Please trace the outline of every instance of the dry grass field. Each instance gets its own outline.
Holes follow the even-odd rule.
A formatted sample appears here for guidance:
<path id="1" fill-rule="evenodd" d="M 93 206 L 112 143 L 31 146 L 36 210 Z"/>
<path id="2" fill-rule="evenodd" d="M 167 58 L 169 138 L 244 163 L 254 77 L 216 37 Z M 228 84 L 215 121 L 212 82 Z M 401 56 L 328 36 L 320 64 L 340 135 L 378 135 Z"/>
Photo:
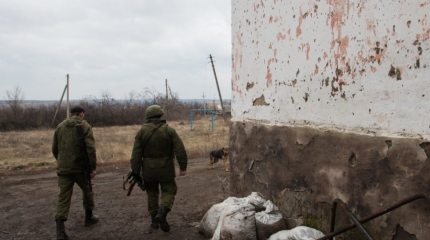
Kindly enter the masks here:
<path id="1" fill-rule="evenodd" d="M 55 160 L 51 152 L 52 137 L 54 132 L 53 128 L 45 130 L 0 132 L 0 173 L 46 169 L 55 167 Z M 193 130 L 191 132 L 190 121 L 167 122 L 169 126 L 175 128 L 177 132 L 182 139 L 186 148 L 189 160 L 190 158 L 208 157 L 211 150 L 218 149 L 224 146 L 228 146 L 229 136 L 229 120 L 225 121 L 221 118 L 214 120 L 214 132 L 212 132 L 210 117 L 193 121 Z M 125 161 L 129 161 L 135 134 L 139 130 L 141 126 L 137 125 L 130 126 L 93 128 L 96 143 L 97 155 L 99 164 Z"/>
<path id="2" fill-rule="evenodd" d="M 208 239 L 197 231 L 199 223 L 209 208 L 230 196 L 229 186 L 230 172 L 226 172 L 220 163 L 213 169 L 208 169 L 209 151 L 229 144 L 229 123 L 217 118 L 213 132 L 211 132 L 210 118 L 194 121 L 192 132 L 188 121 L 167 123 L 174 127 L 184 142 L 189 158 L 186 176 L 176 176 L 175 181 L 178 187 L 174 207 L 168 217 L 172 232 L 165 233 L 160 230 L 152 230 L 149 225 L 150 217 L 146 209 L 147 203 L 146 193 L 136 188 L 129 197 L 122 188 L 123 178 L 130 168 L 129 160 L 136 132 L 140 129 L 139 125 L 118 127 L 94 128 L 94 135 L 96 139 L 98 159 L 97 175 L 92 181 L 95 198 L 95 212 L 100 218 L 99 224 L 89 228 L 83 227 L 84 212 L 82 208 L 82 192 L 75 186 L 69 218 L 66 224 L 67 232 L 72 239 L 139 239 L 153 240 L 164 239 L 185 239 L 201 240 Z M 33 131 L 13 132 L 0 132 L 0 211 L 3 215 L 0 219 L 0 239 L 55 239 L 55 227 L 54 218 L 59 188 L 55 168 L 56 164 L 51 152 L 53 129 Z M 179 166 L 176 166 L 175 172 L 179 173 Z"/>

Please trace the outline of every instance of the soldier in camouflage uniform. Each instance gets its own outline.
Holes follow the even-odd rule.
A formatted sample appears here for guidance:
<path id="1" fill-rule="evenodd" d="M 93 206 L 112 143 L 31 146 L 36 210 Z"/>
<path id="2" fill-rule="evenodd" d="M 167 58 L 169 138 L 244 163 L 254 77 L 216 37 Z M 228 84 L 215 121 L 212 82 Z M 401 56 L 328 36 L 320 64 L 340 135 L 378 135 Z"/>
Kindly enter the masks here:
<path id="1" fill-rule="evenodd" d="M 145 111 L 146 122 L 136 134 L 131 159 L 131 167 L 133 172 L 138 175 L 142 172 L 143 179 L 147 194 L 148 204 L 148 210 L 151 217 L 151 227 L 156 230 L 160 227 L 163 232 L 170 232 L 170 227 L 166 219 L 167 214 L 172 208 L 177 190 L 177 186 L 175 182 L 175 171 L 174 158 L 176 157 L 180 167 L 179 175 L 182 176 L 186 175 L 187 163 L 187 155 L 182 141 L 174 129 L 166 124 L 166 121 L 160 119 L 164 113 L 161 107 L 157 105 L 152 105 Z M 159 188 L 161 188 L 161 202 L 159 205 Z"/>
<path id="2" fill-rule="evenodd" d="M 92 130 L 89 124 L 82 120 L 85 113 L 84 109 L 80 107 L 75 107 L 71 109 L 70 117 L 59 124 L 54 134 L 52 146 L 52 152 L 57 162 L 57 167 L 58 185 L 60 189 L 55 219 L 57 228 L 57 239 L 68 239 L 65 229 L 64 222 L 68 220 L 69 211 L 73 189 L 75 183 L 82 189 L 83 197 L 83 204 L 85 211 L 85 218 L 84 225 L 89 226 L 98 222 L 97 216 L 93 215 L 94 202 L 93 195 L 88 182 L 85 177 L 82 163 L 79 159 L 75 160 L 82 150 L 79 144 L 79 135 L 75 126 L 82 123 L 85 140 L 87 153 L 91 170 L 90 177 L 93 178 L 96 174 L 96 157 L 95 142 Z"/>

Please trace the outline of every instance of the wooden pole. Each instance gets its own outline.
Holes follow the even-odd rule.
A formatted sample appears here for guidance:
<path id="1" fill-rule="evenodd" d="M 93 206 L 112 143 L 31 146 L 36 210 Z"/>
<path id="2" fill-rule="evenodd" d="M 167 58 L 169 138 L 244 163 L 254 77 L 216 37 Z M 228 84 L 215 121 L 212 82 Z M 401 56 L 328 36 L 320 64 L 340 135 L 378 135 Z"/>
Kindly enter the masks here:
<path id="1" fill-rule="evenodd" d="M 52 126 L 54 122 L 57 114 L 60 107 L 65 93 L 67 89 L 67 84 L 64 89 L 60 100 L 55 113 L 53 120 L 51 124 Z"/>
<path id="2" fill-rule="evenodd" d="M 69 85 L 69 74 L 67 74 L 67 86 L 66 84 L 67 90 L 67 96 L 66 111 L 66 118 L 70 117 L 69 116 L 69 88 L 70 90 Z"/>
<path id="3" fill-rule="evenodd" d="M 169 100 L 169 96 L 168 92 L 169 93 L 167 89 L 168 87 L 167 82 L 167 78 L 166 81 L 166 97 L 164 99 L 164 104 L 163 108 L 164 112 L 164 119 L 167 119 L 167 115 L 169 110 L 168 111 Z"/>
<path id="4" fill-rule="evenodd" d="M 205 117 L 206 115 L 206 106 L 205 99 L 205 95 L 204 92 L 202 98 L 203 96 L 204 113 Z"/>
<path id="5" fill-rule="evenodd" d="M 211 54 L 210 53 L 210 58 L 212 65 L 213 70 L 215 78 L 218 91 L 221 104 L 222 112 L 223 119 L 225 117 L 224 112 L 224 110 L 222 98 L 218 82 L 216 73 L 213 61 Z M 215 109 L 215 106 L 214 107 Z"/>
<path id="6" fill-rule="evenodd" d="M 174 98 L 172 92 L 170 88 L 170 86 L 167 88 L 169 88 L 170 96 L 171 96 L 171 100 L 175 99 Z"/>
<path id="7" fill-rule="evenodd" d="M 166 103 L 168 100 L 168 87 L 167 78 L 166 81 Z"/>
<path id="8" fill-rule="evenodd" d="M 165 80 L 166 94 L 164 103 L 164 107 L 163 107 L 165 114 L 165 119 L 167 119 L 168 105 L 168 83 L 166 78 Z"/>

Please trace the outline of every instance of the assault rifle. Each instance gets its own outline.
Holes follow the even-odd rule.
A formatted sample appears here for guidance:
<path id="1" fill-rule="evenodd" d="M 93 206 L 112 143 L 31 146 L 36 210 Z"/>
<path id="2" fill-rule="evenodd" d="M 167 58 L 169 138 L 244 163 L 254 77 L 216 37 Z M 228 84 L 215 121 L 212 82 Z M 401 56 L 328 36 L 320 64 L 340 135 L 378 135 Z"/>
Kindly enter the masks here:
<path id="1" fill-rule="evenodd" d="M 76 145 L 80 146 L 81 150 L 80 154 L 74 159 L 74 162 L 82 161 L 82 167 L 84 172 L 85 180 L 88 182 L 91 193 L 92 191 L 92 187 L 90 173 L 91 173 L 91 169 L 87 152 L 87 147 L 85 142 L 85 138 L 83 130 L 83 126 L 84 125 L 80 124 L 75 125 L 75 126 L 79 136 L 79 143 Z"/>
<path id="2" fill-rule="evenodd" d="M 145 183 L 140 175 L 133 172 L 134 171 L 129 171 L 125 178 L 123 176 L 123 190 L 128 190 L 127 195 L 129 197 L 136 183 L 138 184 L 139 188 L 143 191 L 147 190 L 146 189 Z"/>

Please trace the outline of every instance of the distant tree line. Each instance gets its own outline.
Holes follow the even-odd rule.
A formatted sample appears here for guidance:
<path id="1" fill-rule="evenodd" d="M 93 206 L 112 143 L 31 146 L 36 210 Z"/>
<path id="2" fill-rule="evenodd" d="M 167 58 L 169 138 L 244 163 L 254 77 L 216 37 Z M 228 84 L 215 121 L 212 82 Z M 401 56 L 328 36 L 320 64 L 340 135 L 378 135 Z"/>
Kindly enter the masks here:
<path id="1" fill-rule="evenodd" d="M 117 126 L 141 124 L 145 123 L 145 111 L 148 106 L 155 104 L 162 106 L 165 112 L 165 120 L 188 120 L 190 117 L 190 109 L 202 109 L 204 104 L 196 101 L 190 102 L 179 101 L 177 93 L 170 93 L 167 101 L 165 96 L 154 89 L 145 88 L 142 92 L 131 91 L 125 99 L 117 100 L 107 91 L 101 93 L 101 97 L 88 96 L 81 100 L 71 102 L 69 107 L 80 106 L 86 110 L 85 119 L 94 127 Z M 24 101 L 24 94 L 18 85 L 14 90 L 6 92 L 5 104 L 0 104 L 0 131 L 22 130 L 26 130 L 42 128 L 55 128 L 66 116 L 66 106 L 64 102 L 61 104 L 55 120 L 53 121 L 57 108 L 59 102 L 43 103 L 29 103 Z"/>

